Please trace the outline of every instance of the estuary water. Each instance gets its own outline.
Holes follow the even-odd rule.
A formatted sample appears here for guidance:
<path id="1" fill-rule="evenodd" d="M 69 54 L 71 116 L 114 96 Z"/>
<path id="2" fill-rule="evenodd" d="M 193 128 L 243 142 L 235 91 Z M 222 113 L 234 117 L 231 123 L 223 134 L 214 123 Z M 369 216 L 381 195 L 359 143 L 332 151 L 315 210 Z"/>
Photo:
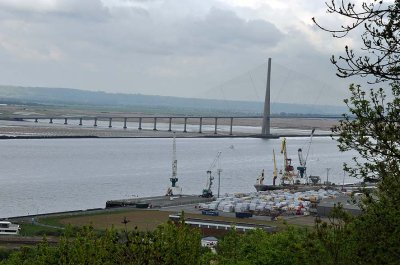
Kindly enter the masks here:
<path id="1" fill-rule="evenodd" d="M 1 154 L 0 167 L 1 190 L 0 195 L 0 218 L 23 215 L 104 207 L 107 200 L 147 196 L 164 195 L 171 175 L 172 139 L 133 139 L 100 139 L 52 139 L 4 140 L 0 141 Z M 222 152 L 220 161 L 221 175 L 221 193 L 253 192 L 257 176 L 265 168 L 267 183 L 272 183 L 273 158 L 271 149 L 275 149 L 278 167 L 282 169 L 283 157 L 280 153 L 281 139 L 229 138 L 177 138 L 178 185 L 182 187 L 184 194 L 200 194 L 206 183 L 206 174 L 218 151 Z M 314 137 L 310 150 L 307 163 L 309 174 L 321 176 L 323 182 L 327 177 L 327 168 L 331 168 L 328 175 L 329 181 L 337 184 L 357 182 L 343 174 L 343 162 L 350 162 L 355 154 L 350 152 L 343 153 L 339 152 L 335 141 L 328 137 Z M 309 142 L 309 138 L 293 137 L 287 139 L 288 156 L 293 159 L 294 167 L 298 166 L 297 149 L 302 148 L 305 156 Z M 214 192 L 218 188 L 214 185 Z"/>

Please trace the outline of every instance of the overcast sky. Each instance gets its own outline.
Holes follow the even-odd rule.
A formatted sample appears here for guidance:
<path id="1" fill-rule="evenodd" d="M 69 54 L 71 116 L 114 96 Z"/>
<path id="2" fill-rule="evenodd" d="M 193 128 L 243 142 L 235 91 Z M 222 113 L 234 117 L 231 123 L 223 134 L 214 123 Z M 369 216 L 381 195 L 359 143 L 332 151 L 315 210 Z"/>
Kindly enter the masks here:
<path id="1" fill-rule="evenodd" d="M 0 84 L 7 85 L 64 87 L 98 91 L 151 94 L 188 97 L 212 97 L 215 89 L 222 86 L 224 97 L 228 99 L 255 99 L 246 96 L 251 89 L 244 82 L 242 88 L 229 90 L 230 83 L 235 85 L 244 73 L 250 73 L 252 82 L 246 82 L 251 86 L 264 87 L 264 74 L 262 66 L 270 56 L 273 60 L 273 100 L 283 102 L 328 104 L 335 105 L 340 104 L 346 93 L 350 80 L 341 80 L 335 77 L 335 69 L 329 62 L 330 55 L 342 53 L 345 45 L 357 45 L 357 40 L 349 38 L 334 40 L 329 33 L 318 30 L 310 19 L 314 16 L 325 25 L 339 25 L 338 17 L 327 16 L 324 1 L 314 0 L 93 0 L 0 0 Z M 252 93 L 262 98 L 262 92 Z"/>

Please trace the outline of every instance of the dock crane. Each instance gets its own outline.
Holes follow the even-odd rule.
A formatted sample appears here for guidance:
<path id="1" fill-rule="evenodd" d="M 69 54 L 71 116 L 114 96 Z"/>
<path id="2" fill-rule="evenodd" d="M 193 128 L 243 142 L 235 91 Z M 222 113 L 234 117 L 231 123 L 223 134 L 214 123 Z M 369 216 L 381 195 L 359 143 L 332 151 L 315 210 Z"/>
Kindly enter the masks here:
<path id="1" fill-rule="evenodd" d="M 275 152 L 273 148 L 273 158 L 274 164 L 273 179 L 273 186 L 277 185 L 276 184 L 276 181 L 278 174 L 276 163 Z"/>
<path id="2" fill-rule="evenodd" d="M 182 193 L 182 189 L 175 184 L 178 182 L 177 173 L 177 167 L 176 148 L 176 141 L 175 134 L 174 132 L 173 139 L 173 145 L 172 164 L 172 175 L 170 179 L 171 183 L 171 187 L 168 188 L 166 194 L 166 196 L 180 195 Z"/>
<path id="3" fill-rule="evenodd" d="M 287 153 L 286 140 L 285 136 L 282 141 L 281 152 L 284 156 L 284 167 L 281 178 L 281 183 L 282 185 L 289 184 L 294 184 L 294 178 L 296 175 L 295 171 L 294 173 L 294 168 L 292 164 L 291 165 L 292 159 L 288 158 Z"/>
<path id="4" fill-rule="evenodd" d="M 207 183 L 205 189 L 203 189 L 202 194 L 201 196 L 207 198 L 213 197 L 212 188 L 214 177 L 212 174 L 212 170 L 217 166 L 215 165 L 219 164 L 219 160 L 222 152 L 219 151 L 214 159 L 212 163 L 207 171 Z M 220 174 L 222 171 L 218 165 L 217 171 L 218 177 L 218 196 L 219 198 L 220 188 Z"/>
<path id="5" fill-rule="evenodd" d="M 312 141 L 313 135 L 315 131 L 315 129 L 313 129 L 310 135 L 310 138 L 306 155 L 305 159 L 301 148 L 298 149 L 298 155 L 300 166 L 296 168 L 299 172 L 300 177 L 303 178 L 305 175 L 306 177 L 306 165 L 310 149 L 310 148 Z"/>
<path id="6" fill-rule="evenodd" d="M 277 185 L 276 184 L 276 180 L 278 176 L 277 166 L 276 164 L 275 151 L 273 148 L 273 162 L 274 166 L 273 175 L 273 186 Z M 261 173 L 257 179 L 256 184 L 256 186 L 262 186 L 265 184 L 263 183 L 265 179 L 264 172 L 264 168 Z"/>

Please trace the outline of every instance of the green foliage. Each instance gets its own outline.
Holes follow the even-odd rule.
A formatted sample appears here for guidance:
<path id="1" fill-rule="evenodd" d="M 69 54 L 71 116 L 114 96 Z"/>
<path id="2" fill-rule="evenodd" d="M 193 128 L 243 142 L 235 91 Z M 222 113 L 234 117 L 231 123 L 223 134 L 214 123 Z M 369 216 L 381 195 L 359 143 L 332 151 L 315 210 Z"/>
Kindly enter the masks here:
<path id="1" fill-rule="evenodd" d="M 353 225 L 354 235 L 354 240 L 359 243 L 356 245 L 355 252 L 359 262 L 356 264 L 399 264 L 400 256 L 400 230 L 399 226 L 400 222 L 400 210 L 397 203 L 383 199 L 373 204 L 369 205 L 367 210 L 360 218 L 356 219 Z"/>
<path id="2" fill-rule="evenodd" d="M 314 231 L 310 235 L 309 242 L 319 247 L 311 251 L 315 259 L 314 264 L 327 264 L 325 265 L 333 264 L 353 264 L 354 260 L 354 250 L 357 243 L 354 239 L 354 232 L 352 222 L 354 218 L 348 213 L 344 211 L 342 205 L 340 204 L 334 207 L 329 216 L 329 222 L 324 222 L 319 219 L 316 220 L 316 226 Z"/>
<path id="3" fill-rule="evenodd" d="M 0 247 L 0 260 L 7 259 L 9 257 L 13 250 L 2 247 Z"/>
<path id="4" fill-rule="evenodd" d="M 360 156 L 353 158 L 356 163 L 354 167 L 348 167 L 346 164 L 346 170 L 354 177 L 364 177 L 374 178 L 381 181 L 384 186 L 393 185 L 393 176 L 397 175 L 400 169 L 400 145 L 400 134 L 398 133 L 400 128 L 399 120 L 400 112 L 400 88 L 397 83 L 393 83 L 391 87 L 391 93 L 388 97 L 386 92 L 382 89 L 375 90 L 371 89 L 368 94 L 362 90 L 360 86 L 351 85 L 350 89 L 352 96 L 346 101 L 352 116 L 346 115 L 337 127 L 333 128 L 333 132 L 339 134 L 340 138 L 338 140 L 340 150 L 345 151 L 352 149 L 357 151 Z M 382 189 L 381 192 L 387 192 Z M 390 194 L 391 196 L 396 194 Z"/>
<path id="5" fill-rule="evenodd" d="M 42 226 L 28 223 L 24 223 L 22 224 L 21 225 L 21 229 L 20 234 L 23 236 L 45 236 L 43 235 L 52 236 L 60 236 L 64 230 L 55 228 Z"/>
<path id="6" fill-rule="evenodd" d="M 1 265 L 2 264 L 18 265 L 27 264 L 43 265 L 48 264 L 54 264 L 58 263 L 55 255 L 57 249 L 50 247 L 45 237 L 44 237 L 42 242 L 35 247 L 28 247 L 24 246 L 18 251 L 12 253 L 7 260 L 2 261 Z"/>
<path id="7" fill-rule="evenodd" d="M 341 122 L 333 131 L 339 134 L 339 148 L 343 151 L 352 149 L 358 151 L 358 157 L 354 157 L 355 166 L 344 165 L 351 176 L 378 180 L 376 191 L 365 190 L 360 205 L 364 212 L 359 218 L 355 219 L 352 226 L 353 232 L 353 240 L 358 241 L 353 254 L 355 264 L 397 264 L 400 257 L 400 232 L 399 228 L 400 218 L 400 210 L 398 204 L 400 200 L 400 104 L 400 87 L 399 82 L 391 82 L 390 93 L 382 89 L 376 90 L 372 89 L 367 93 L 358 86 L 351 85 L 350 89 L 352 96 L 346 102 L 354 118 L 347 116 Z"/>
<path id="8" fill-rule="evenodd" d="M 1 264 L 172 264 L 198 264 L 202 261 L 201 256 L 208 253 L 202 250 L 200 243 L 201 237 L 199 231 L 195 230 L 184 224 L 177 226 L 171 223 L 160 226 L 155 232 L 139 232 L 136 230 L 132 232 L 124 231 L 119 233 L 113 229 L 107 230 L 103 235 L 99 235 L 92 227 L 85 227 L 79 232 L 75 234 L 71 230 L 66 232 L 61 238 L 58 246 L 50 246 L 45 239 L 36 247 L 23 247 L 18 251 L 11 254 L 8 259 L 3 260 Z"/>
<path id="9" fill-rule="evenodd" d="M 365 191 L 365 195 L 361 203 L 363 214 L 358 218 L 343 227 L 350 232 L 349 238 L 358 244 L 353 244 L 350 252 L 352 259 L 350 264 L 398 264 L 400 259 L 400 210 L 398 204 L 400 200 L 400 70 L 400 0 L 385 2 L 381 0 L 363 2 L 355 4 L 354 1 L 343 0 L 338 3 L 332 1 L 327 4 L 329 13 L 344 18 L 347 24 L 342 26 L 337 30 L 322 29 L 333 33 L 335 37 L 345 36 L 361 25 L 362 29 L 361 41 L 363 45 L 361 48 L 363 55 L 359 56 L 346 45 L 346 56 L 339 56 L 339 61 L 332 57 L 332 62 L 336 65 L 339 77 L 359 76 L 363 77 L 370 76 L 375 78 L 375 83 L 386 82 L 386 86 L 366 90 L 357 85 L 350 85 L 351 98 L 344 100 L 353 116 L 344 115 L 344 119 L 332 131 L 339 134 L 339 148 L 343 151 L 356 150 L 359 156 L 354 158 L 355 166 L 345 165 L 345 169 L 349 172 L 351 176 L 378 180 L 377 189 L 373 192 Z M 324 234 L 337 233 L 342 236 L 336 227 L 325 228 Z M 338 238 L 326 238 L 326 243 L 332 245 Z"/>
<path id="10" fill-rule="evenodd" d="M 278 233 L 271 234 L 260 230 L 256 230 L 243 234 L 239 234 L 233 231 L 220 242 L 217 249 L 218 255 L 217 257 L 219 264 L 290 264 L 314 264 L 312 260 L 309 259 L 308 254 L 307 245 L 306 245 L 309 234 L 308 230 L 290 227 L 286 230 Z"/>

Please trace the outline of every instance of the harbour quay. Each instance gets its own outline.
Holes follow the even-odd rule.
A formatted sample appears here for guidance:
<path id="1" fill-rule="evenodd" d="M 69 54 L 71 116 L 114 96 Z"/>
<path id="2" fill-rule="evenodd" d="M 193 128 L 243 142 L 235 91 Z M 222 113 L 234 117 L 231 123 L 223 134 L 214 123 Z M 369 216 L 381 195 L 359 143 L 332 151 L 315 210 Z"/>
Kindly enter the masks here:
<path id="1" fill-rule="evenodd" d="M 159 196 L 149 197 L 135 198 L 115 200 L 110 200 L 106 202 L 106 208 L 121 207 L 125 207 L 127 206 L 139 208 L 160 208 L 164 207 L 185 205 L 202 203 L 211 202 L 214 198 L 207 198 L 201 197 L 197 195 L 179 195 L 177 196 Z"/>

